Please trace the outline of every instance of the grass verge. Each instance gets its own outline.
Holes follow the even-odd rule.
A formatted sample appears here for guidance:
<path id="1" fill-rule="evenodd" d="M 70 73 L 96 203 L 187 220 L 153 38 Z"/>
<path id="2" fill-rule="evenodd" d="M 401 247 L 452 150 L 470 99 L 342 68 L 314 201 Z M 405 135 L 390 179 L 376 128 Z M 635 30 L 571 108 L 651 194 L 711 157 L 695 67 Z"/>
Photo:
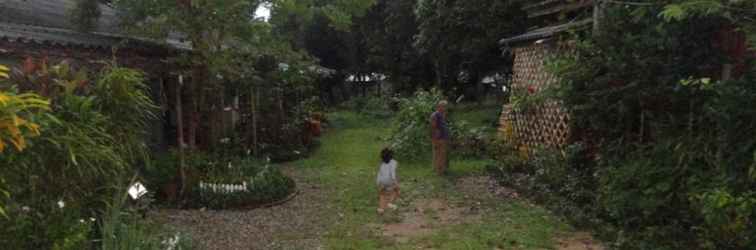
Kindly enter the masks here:
<path id="1" fill-rule="evenodd" d="M 452 159 L 448 177 L 437 177 L 431 169 L 430 160 L 410 162 L 400 161 L 398 172 L 402 190 L 402 199 L 397 203 L 406 210 L 415 201 L 423 199 L 437 199 L 467 210 L 477 209 L 481 212 L 477 219 L 463 220 L 453 224 L 444 224 L 433 221 L 433 211 L 429 211 L 430 228 L 426 234 L 401 239 L 384 235 L 382 225 L 400 222 L 406 218 L 395 215 L 385 215 L 381 217 L 376 214 L 377 198 L 374 180 L 379 162 L 378 154 L 385 143 L 380 139 L 387 134 L 390 121 L 372 119 L 349 112 L 336 112 L 329 116 L 334 128 L 322 138 L 322 145 L 311 157 L 292 163 L 303 171 L 311 172 L 311 178 L 316 178 L 329 193 L 331 205 L 323 213 L 331 222 L 324 239 L 327 249 L 414 249 L 418 247 L 444 249 L 554 249 L 556 236 L 570 230 L 568 226 L 546 210 L 523 201 L 498 199 L 490 195 L 471 193 L 459 189 L 457 183 L 462 178 L 482 175 L 486 160 Z"/>

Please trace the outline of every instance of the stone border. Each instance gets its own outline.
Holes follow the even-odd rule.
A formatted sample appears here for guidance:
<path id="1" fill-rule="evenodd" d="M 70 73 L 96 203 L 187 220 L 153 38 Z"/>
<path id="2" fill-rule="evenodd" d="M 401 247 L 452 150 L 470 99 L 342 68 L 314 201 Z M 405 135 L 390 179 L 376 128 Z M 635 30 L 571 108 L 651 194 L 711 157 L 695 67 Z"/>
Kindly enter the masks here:
<path id="1" fill-rule="evenodd" d="M 241 206 L 222 209 L 214 209 L 217 210 L 252 210 L 260 208 L 267 208 L 277 206 L 287 202 L 291 200 L 297 196 L 299 194 L 300 190 L 295 187 L 295 190 L 286 197 L 282 199 L 268 203 L 256 205 L 243 205 Z"/>

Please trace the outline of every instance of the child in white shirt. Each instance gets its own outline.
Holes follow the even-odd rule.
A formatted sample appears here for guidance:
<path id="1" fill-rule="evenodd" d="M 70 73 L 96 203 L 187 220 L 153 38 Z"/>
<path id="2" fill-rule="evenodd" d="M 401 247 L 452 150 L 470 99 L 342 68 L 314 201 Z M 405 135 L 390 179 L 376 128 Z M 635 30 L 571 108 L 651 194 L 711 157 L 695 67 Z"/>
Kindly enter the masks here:
<path id="1" fill-rule="evenodd" d="M 381 160 L 382 160 L 376 180 L 379 193 L 379 207 L 377 210 L 379 214 L 383 214 L 387 206 L 394 209 L 397 207 L 392 203 L 399 195 L 399 186 L 398 179 L 396 175 L 396 169 L 398 165 L 397 161 L 393 159 L 393 153 L 389 148 L 384 148 L 381 152 Z"/>

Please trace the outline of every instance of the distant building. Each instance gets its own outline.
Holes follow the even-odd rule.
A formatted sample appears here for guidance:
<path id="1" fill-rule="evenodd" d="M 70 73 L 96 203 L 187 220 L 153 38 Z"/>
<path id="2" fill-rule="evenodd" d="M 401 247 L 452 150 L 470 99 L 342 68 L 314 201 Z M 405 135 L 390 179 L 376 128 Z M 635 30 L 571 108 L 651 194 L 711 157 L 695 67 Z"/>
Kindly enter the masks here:
<path id="1" fill-rule="evenodd" d="M 0 63 L 14 65 L 29 57 L 38 59 L 45 58 L 51 61 L 57 61 L 68 58 L 72 63 L 81 65 L 94 64 L 98 61 L 106 59 L 112 59 L 114 54 L 124 66 L 140 68 L 149 72 L 162 70 L 160 59 L 175 54 L 177 50 L 189 50 L 188 44 L 173 40 L 169 40 L 164 43 L 159 43 L 125 36 L 118 28 L 115 12 L 112 8 L 106 5 L 100 5 L 101 15 L 91 33 L 78 31 L 68 16 L 76 4 L 77 0 L 5 0 L 0 3 Z"/>
<path id="2" fill-rule="evenodd" d="M 100 5 L 101 15 L 91 33 L 78 31 L 68 16 L 76 4 L 77 0 L 2 0 L 0 4 L 0 64 L 11 66 L 20 66 L 24 61 L 37 62 L 46 61 L 53 64 L 65 60 L 74 66 L 84 66 L 91 70 L 96 70 L 103 66 L 102 62 L 117 59 L 118 65 L 143 70 L 147 75 L 155 102 L 162 105 L 167 124 L 155 124 L 152 139 L 153 145 L 162 145 L 166 136 L 163 131 L 173 128 L 175 121 L 169 114 L 171 110 L 170 105 L 171 91 L 163 91 L 169 83 L 177 82 L 177 76 L 170 74 L 172 66 L 165 63 L 164 59 L 174 56 L 181 52 L 190 50 L 188 44 L 173 39 L 161 43 L 125 36 L 118 28 L 115 11 L 107 5 Z"/>

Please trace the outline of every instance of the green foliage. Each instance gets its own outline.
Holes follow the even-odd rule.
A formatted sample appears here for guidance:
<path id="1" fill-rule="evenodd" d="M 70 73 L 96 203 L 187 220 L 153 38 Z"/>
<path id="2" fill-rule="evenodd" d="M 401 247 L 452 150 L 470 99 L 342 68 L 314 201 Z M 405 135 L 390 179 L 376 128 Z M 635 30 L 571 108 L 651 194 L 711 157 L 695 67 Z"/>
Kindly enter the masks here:
<path id="1" fill-rule="evenodd" d="M 192 249 L 191 240 L 187 235 L 179 233 L 173 234 L 157 225 L 149 223 L 139 218 L 135 211 L 131 210 L 127 203 L 127 196 L 125 191 L 113 197 L 103 215 L 102 221 L 99 228 L 101 238 L 98 242 L 97 249 L 110 250 L 126 250 L 139 249 L 156 250 L 160 249 L 179 250 L 185 250 Z"/>
<path id="2" fill-rule="evenodd" d="M 450 127 L 450 135 L 452 139 L 451 144 L 451 150 L 456 155 L 467 158 L 476 158 L 486 156 L 488 151 L 491 138 L 489 133 L 486 132 L 490 129 L 487 126 L 477 127 L 465 120 L 461 120 L 459 121 L 454 121 Z"/>
<path id="3" fill-rule="evenodd" d="M 417 4 L 416 0 L 399 1 L 393 0 L 378 0 L 374 6 L 370 8 L 365 16 L 355 20 L 352 31 L 355 36 L 356 51 L 358 60 L 354 61 L 356 70 L 379 72 L 384 72 L 392 83 L 392 87 L 397 93 L 408 94 L 414 93 L 421 83 L 429 83 L 433 77 L 431 69 L 431 58 L 426 55 L 422 55 L 413 45 L 415 37 L 418 33 L 418 25 L 414 10 Z"/>
<path id="4" fill-rule="evenodd" d="M 3 235 L 13 237 L 3 237 L 0 241 L 7 249 L 37 249 L 41 248 L 56 249 L 85 249 L 90 247 L 90 236 L 96 223 L 80 212 L 83 210 L 74 203 L 63 201 L 63 203 L 54 202 L 38 207 L 21 206 L 18 204 L 12 204 L 8 211 L 11 216 L 2 220 L 4 226 L 0 231 Z"/>
<path id="5" fill-rule="evenodd" d="M 417 2 L 415 13 L 418 21 L 418 32 L 414 41 L 415 48 L 422 54 L 427 54 L 431 56 L 436 74 L 442 74 L 436 78 L 442 82 L 435 82 L 447 92 L 454 87 L 462 89 L 465 85 L 454 83 L 466 83 L 475 86 L 479 84 L 479 80 L 486 74 L 498 71 L 504 65 L 512 64 L 511 58 L 501 56 L 498 43 L 500 39 L 524 32 L 526 16 L 520 9 L 519 1 L 501 0 L 492 1 L 484 0 L 453 1 L 449 0 L 422 0 Z M 458 76 L 463 73 L 472 77 L 467 81 L 461 81 Z"/>
<path id="6" fill-rule="evenodd" d="M 314 16 L 321 15 L 327 17 L 330 26 L 338 30 L 348 30 L 352 23 L 352 19 L 364 15 L 365 11 L 374 4 L 375 0 L 335 0 L 325 1 L 303 0 L 274 0 L 272 6 L 273 12 L 277 14 L 272 22 L 281 22 L 276 18 L 287 18 L 287 16 L 299 16 L 305 22 L 309 22 Z"/>
<path id="7" fill-rule="evenodd" d="M 189 206 L 198 208 L 203 207 L 218 209 L 232 209 L 265 204 L 285 198 L 295 190 L 295 182 L 287 176 L 283 175 L 277 167 L 257 159 L 246 157 L 218 154 L 208 154 L 201 152 L 189 152 L 185 161 L 188 170 L 192 175 L 189 181 L 191 188 L 188 196 Z M 146 184 L 150 190 L 159 190 L 164 184 L 175 182 L 178 171 L 178 155 L 174 152 L 166 154 L 157 155 L 145 172 Z M 158 197 L 160 202 L 165 202 L 164 197 Z M 242 190 L 243 185 L 247 188 Z"/>
<path id="8" fill-rule="evenodd" d="M 567 197 L 578 196 L 572 202 L 579 210 L 604 222 L 605 229 L 613 234 L 618 245 L 624 248 L 667 248 L 742 249 L 755 246 L 749 235 L 755 228 L 744 219 L 755 209 L 752 202 L 754 183 L 749 174 L 756 148 L 756 120 L 752 108 L 756 94 L 753 71 L 749 70 L 729 81 L 717 81 L 719 65 L 728 61 L 727 55 L 711 42 L 727 20 L 713 15 L 687 15 L 687 5 L 669 6 L 665 9 L 652 5 L 632 8 L 610 7 L 602 21 L 601 32 L 586 38 L 578 37 L 574 52 L 550 60 L 547 66 L 563 79 L 549 95 L 563 100 L 571 112 L 575 138 L 581 141 L 588 149 L 580 161 L 556 160 L 536 154 L 532 160 L 537 166 L 532 174 L 536 180 L 535 190 L 565 190 L 562 195 Z M 657 15 L 678 20 L 673 22 L 664 20 Z M 538 164 L 543 159 L 550 164 Z M 753 67 L 748 61 L 745 68 Z"/>
<path id="9" fill-rule="evenodd" d="M 25 115 L 37 111 L 44 111 L 49 110 L 49 103 L 35 94 L 23 94 L 17 95 L 12 93 L 0 92 L 0 154 L 4 151 L 8 144 L 12 144 L 17 151 L 22 151 L 26 146 L 26 142 L 25 137 L 34 136 L 39 135 L 39 125 L 35 123 L 30 122 L 23 118 Z"/>
<path id="10" fill-rule="evenodd" d="M 586 158 L 588 155 L 585 147 L 580 144 L 570 145 L 561 150 L 546 148 L 533 148 L 527 157 L 523 157 L 516 147 L 504 141 L 496 143 L 497 149 L 494 155 L 498 163 L 487 167 L 487 172 L 505 185 L 514 187 L 538 201 L 542 202 L 550 209 L 564 216 L 568 216 L 572 223 L 583 226 L 594 226 L 601 222 L 601 218 L 596 216 L 596 194 L 597 182 L 595 174 L 595 164 Z"/>
<path id="11" fill-rule="evenodd" d="M 101 15 L 101 11 L 99 5 L 100 0 L 76 0 L 75 7 L 70 10 L 68 14 L 69 20 L 81 31 L 87 32 L 93 30 L 97 28 L 98 20 Z"/>
<path id="12" fill-rule="evenodd" d="M 437 104 L 443 97 L 441 93 L 437 88 L 430 91 L 417 91 L 414 96 L 407 98 L 401 98 L 399 101 L 399 110 L 395 116 L 391 134 L 389 139 L 392 147 L 395 153 L 398 157 L 410 159 L 417 159 L 428 155 L 431 147 L 430 142 L 430 126 L 429 122 L 430 116 L 434 111 Z"/>
<path id="13" fill-rule="evenodd" d="M 696 196 L 692 197 L 693 203 L 698 206 L 698 210 L 700 214 L 704 219 L 704 226 L 698 228 L 705 237 L 703 237 L 701 244 L 710 249 L 716 248 L 718 243 L 731 246 L 752 246 L 756 240 L 753 237 L 756 232 L 753 226 L 749 226 L 756 214 L 756 195 L 752 191 L 740 194 L 734 194 L 728 190 L 719 189 L 706 192 Z M 717 242 L 709 239 L 716 239 L 724 242 Z"/>
<path id="14" fill-rule="evenodd" d="M 451 159 L 449 176 L 439 176 L 430 169 L 429 161 L 410 161 L 399 159 L 398 175 L 403 194 L 396 204 L 400 207 L 397 211 L 378 216 L 375 211 L 378 202 L 374 180 L 380 162 L 379 153 L 386 144 L 379 138 L 391 132 L 385 121 L 350 112 L 329 113 L 329 119 L 339 127 L 324 135 L 322 147 L 307 158 L 293 163 L 302 178 L 316 183 L 327 194 L 324 208 L 315 220 L 328 226 L 316 227 L 315 231 L 324 232 L 323 249 L 415 249 L 419 247 L 443 249 L 487 249 L 496 248 L 548 249 L 557 247 L 555 237 L 569 232 L 569 227 L 545 209 L 520 199 L 503 199 L 478 188 L 468 189 L 459 184 L 472 179 L 477 180 L 486 161 L 471 159 Z M 425 217 L 430 225 L 426 234 L 399 241 L 392 237 L 377 237 L 372 233 L 359 233 L 366 225 L 392 223 L 398 222 L 405 213 L 412 214 L 416 220 Z M 445 212 L 435 209 L 426 209 L 423 215 L 415 211 L 416 202 L 424 200 L 445 201 L 454 209 L 468 209 L 479 213 L 461 213 L 459 219 L 461 223 L 446 223 L 435 217 Z M 344 223 L 331 223 L 340 218 Z M 329 208 L 339 208 L 334 211 Z"/>
<path id="15" fill-rule="evenodd" d="M 344 104 L 347 108 L 355 112 L 371 116 L 377 118 L 389 118 L 392 114 L 392 108 L 398 99 L 397 98 L 382 96 L 369 95 L 364 97 L 354 97 Z"/>
<path id="16" fill-rule="evenodd" d="M 193 206 L 202 207 L 207 207 L 216 209 L 250 207 L 261 205 L 279 200 L 284 198 L 291 194 L 295 189 L 295 184 L 292 179 L 282 174 L 278 168 L 267 165 L 261 166 L 244 160 L 240 165 L 235 166 L 230 163 L 227 168 L 224 167 L 222 172 L 209 173 L 198 186 L 194 187 L 193 192 Z"/>
<path id="17" fill-rule="evenodd" d="M 403 158 L 413 160 L 422 159 L 428 156 L 431 150 L 430 127 L 430 116 L 436 110 L 436 106 L 443 97 L 440 91 L 434 88 L 430 91 L 417 91 L 414 96 L 405 98 L 398 98 L 398 112 L 393 116 L 394 122 L 388 140 L 396 155 Z M 450 112 L 457 112 L 454 108 L 450 107 L 447 119 L 450 135 L 450 150 L 454 155 L 467 158 L 482 157 L 488 154 L 491 141 L 489 137 L 490 127 L 471 123 L 463 119 L 455 119 L 456 115 Z M 459 112 L 467 112 L 461 109 Z M 457 114 L 463 117 L 464 114 Z"/>
<path id="18" fill-rule="evenodd" d="M 135 164 L 146 156 L 147 150 L 145 143 L 149 122 L 157 118 L 156 113 L 159 109 L 152 101 L 149 95 L 149 88 L 144 82 L 145 76 L 136 70 L 118 67 L 108 67 L 101 75 L 92 90 L 92 94 L 96 96 L 96 104 L 101 112 L 115 122 L 111 122 L 111 127 L 105 128 L 120 142 L 117 146 L 121 154 L 127 157 L 131 164 Z"/>
<path id="19" fill-rule="evenodd" d="M 89 242 L 89 229 L 76 226 L 81 218 L 97 217 L 96 213 L 105 208 L 104 202 L 117 190 L 110 184 L 120 183 L 123 173 L 132 171 L 137 161 L 135 155 L 143 153 L 142 136 L 146 127 L 137 125 L 145 124 L 152 113 L 153 104 L 147 98 L 142 76 L 130 70 L 108 67 L 97 80 L 90 80 L 82 70 L 77 72 L 65 63 L 50 67 L 44 62 L 36 65 L 31 61 L 26 63 L 24 69 L 15 69 L 12 80 L 3 89 L 16 89 L 24 93 L 33 93 L 50 99 L 50 111 L 46 113 L 28 113 L 28 120 L 39 125 L 42 129 L 39 136 L 30 141 L 26 150 L 5 155 L 0 159 L 4 178 L 7 182 L 8 191 L 13 194 L 7 203 L 13 210 L 9 217 L 23 221 L 0 220 L 5 235 L 13 235 L 0 240 L 7 245 L 18 246 L 22 249 L 57 248 L 81 249 L 82 241 Z M 59 201 L 65 205 L 65 214 L 59 213 L 55 204 Z"/>
<path id="20" fill-rule="evenodd" d="M 701 17 L 715 17 L 724 19 L 738 27 L 741 31 L 745 32 L 748 39 L 752 45 L 756 45 L 756 21 L 753 17 L 756 6 L 756 2 L 747 0 L 666 0 L 664 9 L 658 14 L 668 22 L 684 21 Z"/>

